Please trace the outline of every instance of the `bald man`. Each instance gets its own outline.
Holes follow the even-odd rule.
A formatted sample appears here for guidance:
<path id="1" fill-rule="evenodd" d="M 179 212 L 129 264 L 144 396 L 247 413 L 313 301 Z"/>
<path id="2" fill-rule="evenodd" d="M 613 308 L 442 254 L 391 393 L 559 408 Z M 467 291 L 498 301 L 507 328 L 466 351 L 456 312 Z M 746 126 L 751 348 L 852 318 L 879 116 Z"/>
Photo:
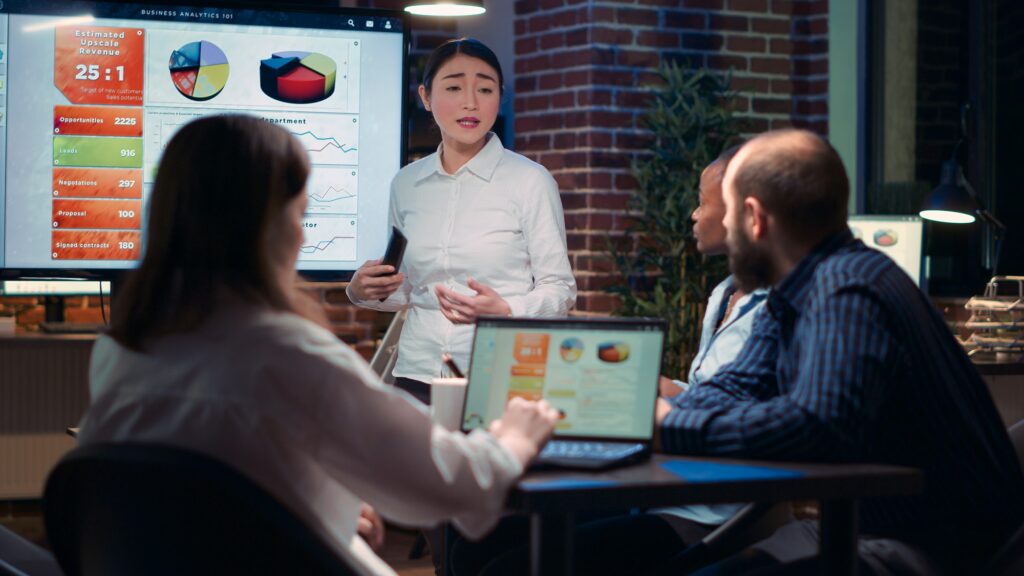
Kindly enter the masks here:
<path id="1" fill-rule="evenodd" d="M 1015 454 L 985 384 L 929 300 L 891 259 L 853 238 L 847 226 L 848 180 L 838 155 L 826 141 L 807 131 L 789 130 L 766 133 L 747 143 L 729 164 L 723 182 L 730 269 L 742 290 L 772 287 L 765 307 L 755 318 L 751 337 L 734 362 L 688 393 L 658 404 L 659 441 L 666 452 L 778 460 L 891 463 L 923 469 L 927 480 L 923 496 L 863 500 L 860 510 L 859 568 L 862 574 L 924 574 L 969 573 L 982 565 L 1024 519 L 1024 480 Z M 757 566 L 773 573 L 801 573 L 814 564 L 818 541 L 818 525 L 807 521 L 788 524 L 746 553 L 708 569 L 715 574 L 744 573 Z"/>

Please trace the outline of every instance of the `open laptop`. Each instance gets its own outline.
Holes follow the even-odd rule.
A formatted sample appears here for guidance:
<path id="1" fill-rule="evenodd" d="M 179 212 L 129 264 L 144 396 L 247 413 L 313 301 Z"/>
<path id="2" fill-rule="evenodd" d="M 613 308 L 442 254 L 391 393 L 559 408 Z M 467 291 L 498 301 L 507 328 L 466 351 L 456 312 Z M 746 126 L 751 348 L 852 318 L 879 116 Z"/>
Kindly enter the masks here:
<path id="1" fill-rule="evenodd" d="M 654 319 L 618 318 L 525 319 L 521 318 L 482 317 L 477 320 L 462 420 L 463 432 L 488 425 L 503 414 L 507 401 L 517 396 L 532 400 L 545 399 L 564 414 L 556 428 L 553 440 L 546 445 L 535 465 L 540 466 L 598 469 L 625 464 L 645 458 L 650 454 L 654 428 L 654 417 L 665 331 L 664 321 Z"/>

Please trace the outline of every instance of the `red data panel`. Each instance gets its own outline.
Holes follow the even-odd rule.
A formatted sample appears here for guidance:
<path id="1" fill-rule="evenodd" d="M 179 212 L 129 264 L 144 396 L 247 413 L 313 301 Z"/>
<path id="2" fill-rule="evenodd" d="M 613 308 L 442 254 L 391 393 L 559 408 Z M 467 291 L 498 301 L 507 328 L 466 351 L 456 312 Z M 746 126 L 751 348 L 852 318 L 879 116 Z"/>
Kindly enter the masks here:
<path id="1" fill-rule="evenodd" d="M 141 214 L 142 202 L 131 200 L 53 200 L 53 227 L 61 229 L 73 228 L 106 229 L 139 229 L 141 225 Z"/>
<path id="2" fill-rule="evenodd" d="M 55 85 L 71 103 L 139 106 L 143 106 L 144 72 L 144 30 L 137 28 L 126 28 L 80 25 L 59 26 L 55 31 L 56 39 L 54 73 Z"/>
<path id="3" fill-rule="evenodd" d="M 69 106 L 57 105 L 54 110 L 54 133 L 64 135 L 112 136 L 131 137 L 142 137 L 142 108 L 109 107 L 105 106 Z"/>
<path id="4" fill-rule="evenodd" d="M 142 199 L 142 189 L 143 171 L 138 169 L 71 168 L 53 168 L 53 196 L 63 198 L 119 198 Z"/>
<path id="5" fill-rule="evenodd" d="M 136 231 L 54 231 L 52 237 L 52 258 L 56 260 L 138 260 L 141 255 L 141 233 Z"/>

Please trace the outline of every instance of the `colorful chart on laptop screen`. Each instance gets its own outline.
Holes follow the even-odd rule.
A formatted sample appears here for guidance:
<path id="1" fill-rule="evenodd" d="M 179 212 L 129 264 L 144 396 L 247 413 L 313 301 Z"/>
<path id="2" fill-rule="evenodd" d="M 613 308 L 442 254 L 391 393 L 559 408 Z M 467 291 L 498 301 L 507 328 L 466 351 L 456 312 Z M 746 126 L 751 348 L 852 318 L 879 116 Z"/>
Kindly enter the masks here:
<path id="1" fill-rule="evenodd" d="M 216 45 L 207 41 L 190 42 L 172 52 L 168 65 L 172 81 L 179 93 L 191 100 L 202 101 L 214 98 L 225 88 L 230 72 L 230 66 L 224 52 Z"/>
<path id="2" fill-rule="evenodd" d="M 611 342 L 598 345 L 597 355 L 600 360 L 609 363 L 617 363 L 626 361 L 630 355 L 630 345 L 624 342 Z"/>
<path id="3" fill-rule="evenodd" d="M 330 57 L 316 52 L 295 51 L 275 52 L 271 57 L 260 61 L 260 81 L 262 91 L 268 96 L 276 100 L 291 103 L 310 103 L 322 101 L 334 93 L 337 74 L 337 65 Z"/>
<path id="4" fill-rule="evenodd" d="M 560 346 L 560 354 L 562 359 L 567 362 L 572 363 L 579 361 L 583 354 L 584 348 L 583 342 L 579 338 L 571 337 L 563 340 Z"/>

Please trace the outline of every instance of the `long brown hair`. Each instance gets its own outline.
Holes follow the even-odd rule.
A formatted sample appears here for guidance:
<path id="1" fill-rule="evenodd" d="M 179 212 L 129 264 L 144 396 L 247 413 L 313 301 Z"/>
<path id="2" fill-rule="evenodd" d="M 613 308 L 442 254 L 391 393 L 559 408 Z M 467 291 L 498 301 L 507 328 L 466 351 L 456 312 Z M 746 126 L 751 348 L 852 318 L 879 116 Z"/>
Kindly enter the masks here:
<path id="1" fill-rule="evenodd" d="M 267 252 L 267 229 L 272 217 L 282 211 L 286 203 L 303 192 L 310 169 L 307 153 L 287 131 L 255 117 L 236 115 L 204 117 L 185 126 L 172 138 L 162 156 L 149 204 L 143 261 L 137 270 L 131 273 L 114 301 L 110 334 L 123 345 L 141 352 L 147 340 L 159 335 L 190 330 L 199 326 L 214 310 L 220 297 L 226 292 L 240 299 L 284 310 L 293 309 L 292 296 L 275 278 Z"/>

